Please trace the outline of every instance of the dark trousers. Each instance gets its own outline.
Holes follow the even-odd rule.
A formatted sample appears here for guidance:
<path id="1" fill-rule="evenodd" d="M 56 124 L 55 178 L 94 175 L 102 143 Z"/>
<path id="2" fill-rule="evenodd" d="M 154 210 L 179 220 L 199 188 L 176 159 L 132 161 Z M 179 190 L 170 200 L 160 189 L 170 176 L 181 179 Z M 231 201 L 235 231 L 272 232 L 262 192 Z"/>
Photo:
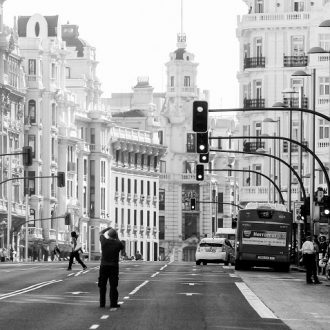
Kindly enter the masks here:
<path id="1" fill-rule="evenodd" d="M 106 302 L 106 299 L 107 283 L 109 279 L 110 287 L 110 292 L 109 296 L 110 300 L 110 306 L 114 306 L 117 305 L 118 299 L 118 290 L 117 290 L 119 278 L 119 266 L 100 265 L 99 276 L 99 283 L 98 283 L 100 295 L 100 305 L 101 307 L 105 306 Z"/>
<path id="2" fill-rule="evenodd" d="M 318 279 L 317 272 L 316 258 L 315 254 L 304 254 L 303 256 L 304 264 L 306 268 L 306 282 L 308 283 L 312 283 L 312 275 L 315 283 L 319 281 Z"/>
<path id="3" fill-rule="evenodd" d="M 82 259 L 81 261 L 79 253 L 78 251 L 74 251 L 70 253 L 70 257 L 69 262 L 68 269 L 71 269 L 73 262 L 74 257 L 80 265 L 84 268 L 87 266 L 82 262 Z"/>

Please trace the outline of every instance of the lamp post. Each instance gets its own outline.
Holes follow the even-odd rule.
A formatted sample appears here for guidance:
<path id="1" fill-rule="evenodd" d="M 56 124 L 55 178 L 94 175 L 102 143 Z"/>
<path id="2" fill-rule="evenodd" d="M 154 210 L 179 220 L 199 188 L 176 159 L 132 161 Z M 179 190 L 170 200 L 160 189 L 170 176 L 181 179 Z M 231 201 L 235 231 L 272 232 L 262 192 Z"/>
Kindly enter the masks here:
<path id="1" fill-rule="evenodd" d="M 271 118 L 266 118 L 262 121 L 265 123 L 276 123 L 277 125 L 277 136 L 280 136 L 281 132 L 280 123 L 280 118 L 279 118 L 276 120 L 275 120 Z M 278 170 L 278 185 L 281 190 L 281 168 L 279 163 Z M 276 184 L 276 166 L 275 164 L 276 162 L 274 158 L 274 166 L 273 164 L 274 170 L 274 181 Z M 278 140 L 278 157 L 280 157 L 281 151 L 281 147 L 280 140 Z M 275 139 L 274 142 L 274 155 L 277 156 L 275 150 Z M 274 202 L 275 200 L 275 185 L 274 187 Z M 274 131 L 274 136 L 276 136 L 276 134 Z"/>
<path id="2" fill-rule="evenodd" d="M 291 75 L 297 77 L 302 77 L 311 76 L 312 80 L 312 110 L 313 112 L 312 117 L 312 121 L 310 121 L 310 129 L 311 135 L 310 139 L 311 145 L 311 150 L 314 155 L 315 153 L 315 122 L 316 100 L 316 70 L 314 67 L 311 74 L 307 74 L 307 73 L 301 70 L 295 72 Z M 310 171 L 311 175 L 310 182 L 310 217 L 311 221 L 310 224 L 311 235 L 315 234 L 314 233 L 313 221 L 315 216 L 314 202 L 313 197 L 315 189 L 315 158 L 311 153 L 310 158 Z M 313 49 L 311 49 L 311 50 L 313 54 Z"/>

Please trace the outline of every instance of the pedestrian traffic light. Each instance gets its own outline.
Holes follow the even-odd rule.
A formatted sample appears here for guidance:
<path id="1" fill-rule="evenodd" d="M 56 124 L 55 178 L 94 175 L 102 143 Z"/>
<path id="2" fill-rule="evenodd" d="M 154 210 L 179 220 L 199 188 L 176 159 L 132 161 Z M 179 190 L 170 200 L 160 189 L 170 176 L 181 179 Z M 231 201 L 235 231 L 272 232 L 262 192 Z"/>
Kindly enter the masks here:
<path id="1" fill-rule="evenodd" d="M 190 208 L 192 211 L 196 210 L 196 199 L 194 198 L 193 197 L 190 201 Z"/>
<path id="2" fill-rule="evenodd" d="M 65 225 L 66 225 L 70 226 L 71 224 L 71 215 L 68 211 L 65 215 Z"/>
<path id="3" fill-rule="evenodd" d="M 196 132 L 207 132 L 208 128 L 208 103 L 205 101 L 194 101 L 193 104 L 193 131 Z"/>
<path id="4" fill-rule="evenodd" d="M 196 169 L 196 180 L 199 181 L 203 181 L 204 179 L 204 165 L 200 164 L 197 164 Z"/>
<path id="5" fill-rule="evenodd" d="M 65 187 L 65 172 L 58 172 L 57 175 L 57 186 L 60 187 Z"/>
<path id="6" fill-rule="evenodd" d="M 31 166 L 32 164 L 32 147 L 30 146 L 23 146 L 23 165 L 26 166 Z"/>
<path id="7" fill-rule="evenodd" d="M 322 200 L 323 204 L 323 211 L 324 215 L 329 216 L 330 214 L 330 196 L 326 195 L 324 195 Z"/>
<path id="8" fill-rule="evenodd" d="M 203 154 L 200 154 L 199 161 L 201 163 L 209 163 L 209 154 L 207 153 Z"/>
<path id="9" fill-rule="evenodd" d="M 208 132 L 204 132 L 206 133 L 197 133 L 197 153 L 203 154 L 208 153 L 208 143 L 209 145 L 208 138 Z"/>

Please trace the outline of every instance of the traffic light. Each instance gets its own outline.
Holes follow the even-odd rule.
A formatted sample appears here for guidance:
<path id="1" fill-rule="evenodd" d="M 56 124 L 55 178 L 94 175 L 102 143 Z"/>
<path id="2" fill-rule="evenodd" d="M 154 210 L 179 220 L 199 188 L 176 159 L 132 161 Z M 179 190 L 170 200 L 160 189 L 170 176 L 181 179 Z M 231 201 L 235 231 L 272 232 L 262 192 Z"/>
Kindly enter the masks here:
<path id="1" fill-rule="evenodd" d="M 324 209 L 323 210 L 324 215 L 329 216 L 330 214 L 330 196 L 326 195 L 324 195 L 322 200 Z"/>
<path id="2" fill-rule="evenodd" d="M 193 131 L 196 132 L 207 132 L 208 128 L 208 103 L 205 101 L 194 101 L 193 104 Z"/>
<path id="3" fill-rule="evenodd" d="M 306 209 L 305 205 L 301 205 L 300 210 L 300 219 L 304 221 L 305 220 L 307 219 Z"/>
<path id="4" fill-rule="evenodd" d="M 235 229 L 237 228 L 237 217 L 233 217 L 235 218 L 232 218 L 232 228 Z"/>
<path id="5" fill-rule="evenodd" d="M 208 153 L 208 143 L 209 145 L 208 138 L 208 132 L 204 132 L 206 133 L 197 133 L 197 153 L 199 153 L 203 154 Z"/>
<path id="6" fill-rule="evenodd" d="M 31 166 L 32 164 L 32 147 L 30 146 L 23 146 L 23 165 L 26 166 Z"/>
<path id="7" fill-rule="evenodd" d="M 60 187 L 65 187 L 65 172 L 58 172 L 57 175 L 57 186 Z"/>
<path id="8" fill-rule="evenodd" d="M 68 211 L 65 215 L 65 225 L 66 225 L 70 226 L 71 224 L 71 215 Z"/>
<path id="9" fill-rule="evenodd" d="M 194 198 L 193 197 L 190 201 L 190 208 L 192 211 L 196 210 L 196 199 Z"/>
<path id="10" fill-rule="evenodd" d="M 197 164 L 196 169 L 196 180 L 199 181 L 203 181 L 204 179 L 204 165 L 200 164 Z"/>
<path id="11" fill-rule="evenodd" d="M 209 163 L 209 154 L 207 153 L 203 154 L 200 154 L 199 161 L 201 163 Z"/>

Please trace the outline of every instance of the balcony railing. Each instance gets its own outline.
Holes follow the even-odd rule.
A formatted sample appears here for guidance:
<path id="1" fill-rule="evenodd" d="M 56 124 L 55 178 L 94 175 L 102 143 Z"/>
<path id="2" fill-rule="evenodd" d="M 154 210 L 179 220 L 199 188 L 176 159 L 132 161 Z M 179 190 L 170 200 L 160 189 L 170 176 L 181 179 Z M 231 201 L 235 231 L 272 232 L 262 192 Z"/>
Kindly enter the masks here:
<path id="1" fill-rule="evenodd" d="M 283 66 L 286 67 L 304 67 L 308 65 L 308 56 L 303 55 L 297 56 L 285 56 L 284 54 L 283 59 Z"/>
<path id="2" fill-rule="evenodd" d="M 290 98 L 286 97 L 283 98 L 283 103 L 288 107 L 299 108 L 299 98 L 297 97 Z M 308 109 L 308 99 L 307 97 L 303 97 L 302 104 L 302 108 L 307 109 Z"/>
<path id="3" fill-rule="evenodd" d="M 255 142 L 245 142 L 243 146 L 243 151 L 246 152 L 256 152 L 257 149 L 262 148 L 264 149 L 265 147 L 265 142 L 257 141 Z"/>
<path id="4" fill-rule="evenodd" d="M 245 58 L 244 59 L 244 69 L 255 68 L 264 68 L 265 66 L 265 57 L 247 57 Z"/>
<path id="5" fill-rule="evenodd" d="M 258 98 L 256 99 L 244 99 L 244 102 L 243 107 L 247 109 L 252 108 L 264 108 L 265 106 L 265 99 Z"/>

